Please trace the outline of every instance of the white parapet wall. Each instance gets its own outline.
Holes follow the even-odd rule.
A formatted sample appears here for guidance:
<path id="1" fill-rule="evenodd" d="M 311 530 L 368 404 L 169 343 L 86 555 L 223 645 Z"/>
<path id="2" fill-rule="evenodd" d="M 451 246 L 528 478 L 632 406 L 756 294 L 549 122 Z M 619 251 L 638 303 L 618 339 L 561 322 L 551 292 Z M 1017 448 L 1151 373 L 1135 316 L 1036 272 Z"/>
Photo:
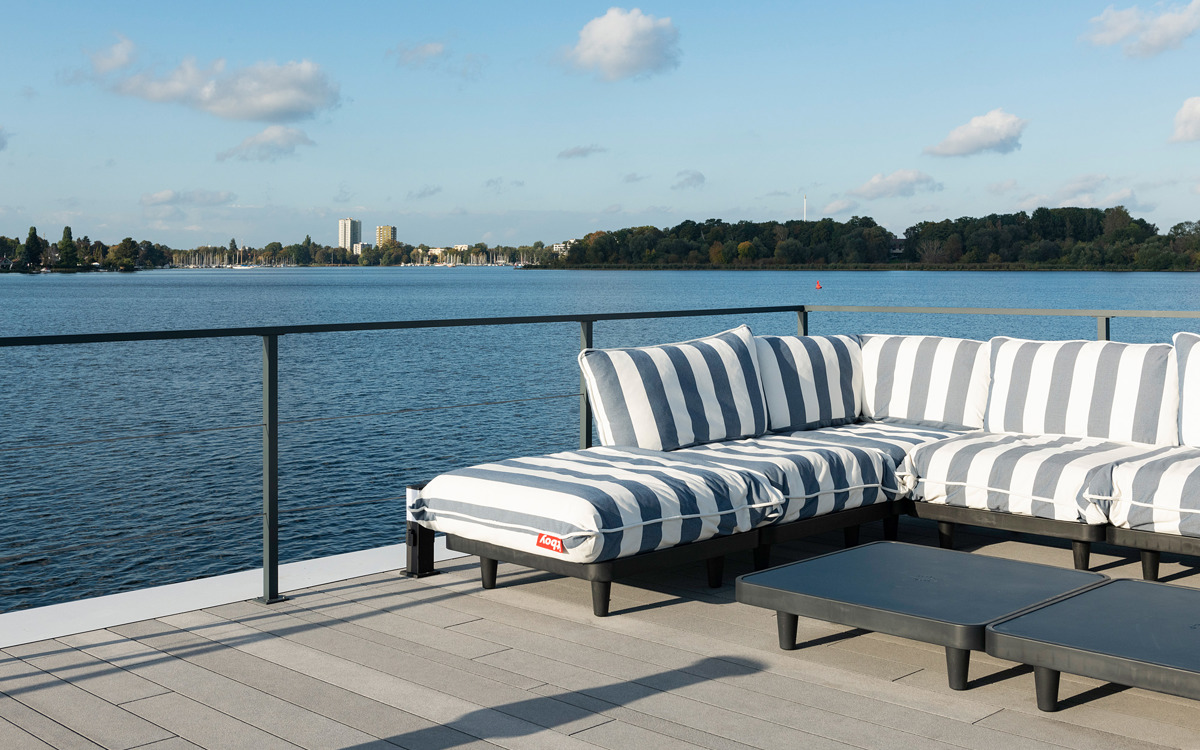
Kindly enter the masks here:
<path id="1" fill-rule="evenodd" d="M 263 574 L 261 568 L 235 573 L 0 614 L 0 648 L 49 639 L 261 597 L 263 592 Z M 401 544 L 280 565 L 280 589 L 282 593 L 373 574 L 404 569 L 406 545 Z M 445 548 L 444 538 L 438 537 L 435 544 L 435 559 L 439 561 L 462 556 Z"/>

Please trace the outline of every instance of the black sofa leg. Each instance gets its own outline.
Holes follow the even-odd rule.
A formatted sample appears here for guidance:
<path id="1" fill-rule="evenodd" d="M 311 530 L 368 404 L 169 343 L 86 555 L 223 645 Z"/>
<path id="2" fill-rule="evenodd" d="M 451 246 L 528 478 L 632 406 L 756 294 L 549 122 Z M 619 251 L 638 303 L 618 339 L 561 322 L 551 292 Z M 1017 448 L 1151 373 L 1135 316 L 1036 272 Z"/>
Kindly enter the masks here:
<path id="1" fill-rule="evenodd" d="M 405 572 L 405 576 L 418 578 L 436 574 L 434 559 L 434 544 L 435 532 L 411 521 L 406 523 L 406 548 L 407 562 Z"/>
<path id="2" fill-rule="evenodd" d="M 1140 553 L 1143 579 L 1147 581 L 1157 581 L 1159 576 L 1160 551 L 1142 550 Z"/>
<path id="3" fill-rule="evenodd" d="M 885 540 L 894 541 L 898 540 L 899 522 L 899 516 L 891 516 L 883 519 L 883 535 Z"/>
<path id="4" fill-rule="evenodd" d="M 706 559 L 708 586 L 711 588 L 721 588 L 723 581 L 724 564 L 725 560 L 724 555 Z"/>
<path id="5" fill-rule="evenodd" d="M 1072 546 L 1074 565 L 1075 570 L 1088 570 L 1090 563 L 1091 542 L 1085 541 L 1080 541 L 1074 540 L 1071 542 Z"/>
<path id="6" fill-rule="evenodd" d="M 496 587 L 498 560 L 482 557 L 480 557 L 480 567 L 482 588 L 487 589 L 493 589 Z"/>
<path id="7" fill-rule="evenodd" d="M 611 590 L 611 581 L 602 581 L 594 580 L 590 582 L 591 586 L 592 603 L 594 616 L 599 617 L 606 617 L 609 613 Z"/>
<path id="8" fill-rule="evenodd" d="M 860 532 L 860 528 L 857 524 L 853 526 L 848 526 L 843 529 L 844 539 L 844 546 L 847 548 L 857 546 L 859 542 Z"/>
<path id="9" fill-rule="evenodd" d="M 755 571 L 759 571 L 764 570 L 770 567 L 771 545 L 763 543 L 753 549 L 753 565 Z"/>
<path id="10" fill-rule="evenodd" d="M 942 521 L 937 522 L 939 542 L 939 547 L 945 549 L 954 549 L 954 535 L 955 527 L 953 523 Z"/>

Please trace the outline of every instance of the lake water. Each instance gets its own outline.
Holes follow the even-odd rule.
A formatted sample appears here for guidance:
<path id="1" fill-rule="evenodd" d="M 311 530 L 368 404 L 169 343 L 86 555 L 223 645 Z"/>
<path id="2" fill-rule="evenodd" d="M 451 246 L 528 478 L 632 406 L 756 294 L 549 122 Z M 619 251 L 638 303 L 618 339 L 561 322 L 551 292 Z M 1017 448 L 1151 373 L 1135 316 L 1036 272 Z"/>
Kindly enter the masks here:
<path id="1" fill-rule="evenodd" d="M 0 508 L 0 612 L 261 566 L 261 342 L 249 338 L 0 349 Z M 459 267 L 154 271 L 134 274 L 0 275 L 4 335 L 20 335 L 756 306 L 794 304 L 1183 310 L 1200 309 L 1200 276 L 1185 274 L 910 272 L 588 272 Z M 284 336 L 280 340 L 281 560 L 287 562 L 401 542 L 404 486 L 456 467 L 499 458 L 574 448 L 578 441 L 578 324 Z M 1095 338 L 1094 318 L 880 315 L 812 312 L 811 333 L 904 332 L 976 337 Z M 645 344 L 695 337 L 747 322 L 756 333 L 795 333 L 794 314 L 698 319 L 596 323 L 597 346 Z M 1114 340 L 1167 341 L 1175 330 L 1198 330 L 1198 320 L 1113 320 Z"/>

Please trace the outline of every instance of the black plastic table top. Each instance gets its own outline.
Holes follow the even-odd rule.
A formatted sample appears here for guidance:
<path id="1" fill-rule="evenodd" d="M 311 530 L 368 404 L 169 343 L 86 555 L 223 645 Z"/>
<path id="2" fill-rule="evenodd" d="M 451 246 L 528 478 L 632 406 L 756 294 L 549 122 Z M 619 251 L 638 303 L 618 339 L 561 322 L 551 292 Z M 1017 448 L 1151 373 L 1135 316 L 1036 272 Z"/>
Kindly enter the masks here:
<path id="1" fill-rule="evenodd" d="M 1196 672 L 1200 672 L 1200 590 L 1173 585 L 1137 580 L 1115 580 L 996 624 L 990 629 L 1001 634 L 1067 648 Z"/>
<path id="2" fill-rule="evenodd" d="M 739 577 L 739 600 L 786 611 L 789 597 L 796 601 L 818 599 L 936 621 L 979 627 L 981 635 L 983 626 L 1032 605 L 1107 580 L 1102 574 L 898 542 L 874 542 Z"/>

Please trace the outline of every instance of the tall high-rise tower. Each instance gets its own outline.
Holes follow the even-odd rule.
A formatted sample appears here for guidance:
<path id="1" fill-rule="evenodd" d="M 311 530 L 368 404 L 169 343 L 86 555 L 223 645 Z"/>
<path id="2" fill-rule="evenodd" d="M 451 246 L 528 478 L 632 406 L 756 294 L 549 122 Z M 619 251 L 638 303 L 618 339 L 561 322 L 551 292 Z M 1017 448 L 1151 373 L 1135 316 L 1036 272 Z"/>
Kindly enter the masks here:
<path id="1" fill-rule="evenodd" d="M 376 237 L 376 247 L 381 246 L 388 241 L 395 241 L 397 236 L 396 226 L 384 226 L 377 226 Z"/>
<path id="2" fill-rule="evenodd" d="M 354 245 L 361 243 L 361 221 L 350 218 L 339 219 L 339 247 L 348 250 L 353 250 Z"/>

